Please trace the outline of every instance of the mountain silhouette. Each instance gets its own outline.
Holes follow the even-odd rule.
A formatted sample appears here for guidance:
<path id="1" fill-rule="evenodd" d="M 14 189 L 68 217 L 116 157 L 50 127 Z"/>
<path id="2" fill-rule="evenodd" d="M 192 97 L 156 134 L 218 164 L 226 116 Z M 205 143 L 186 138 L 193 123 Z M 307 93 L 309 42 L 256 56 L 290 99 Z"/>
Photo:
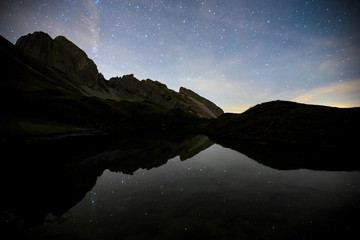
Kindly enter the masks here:
<path id="1" fill-rule="evenodd" d="M 45 33 L 41 32 L 35 32 L 35 33 L 20 37 L 16 43 L 16 46 L 37 60 L 43 65 L 54 70 L 80 90 L 87 96 L 95 96 L 104 99 L 125 100 L 134 102 L 149 101 L 153 102 L 168 109 L 178 108 L 184 111 L 190 112 L 200 117 L 211 118 L 215 118 L 223 113 L 223 110 L 210 101 L 192 92 L 180 89 L 180 92 L 176 92 L 167 88 L 165 84 L 148 79 L 141 81 L 135 78 L 132 74 L 121 77 L 117 77 L 111 78 L 108 82 L 98 70 L 97 67 L 93 61 L 87 57 L 86 53 L 69 40 L 62 36 L 59 36 L 53 39 Z"/>
<path id="2" fill-rule="evenodd" d="M 3 117 L 0 126 L 0 132 L 3 138 L 17 138 L 21 136 L 42 136 L 102 132 L 113 133 L 123 131 L 147 131 L 175 129 L 193 128 L 208 118 L 215 118 L 222 114 L 223 110 L 210 101 L 185 88 L 178 92 L 168 89 L 166 85 L 149 79 L 140 81 L 131 74 L 106 80 L 98 70 L 94 62 L 88 58 L 85 52 L 64 37 L 60 36 L 53 39 L 47 34 L 42 32 L 36 32 L 19 38 L 15 46 L 1 36 L 0 42 L 1 56 L 1 64 L 4 70 L 1 85 L 1 106 L 3 110 Z"/>

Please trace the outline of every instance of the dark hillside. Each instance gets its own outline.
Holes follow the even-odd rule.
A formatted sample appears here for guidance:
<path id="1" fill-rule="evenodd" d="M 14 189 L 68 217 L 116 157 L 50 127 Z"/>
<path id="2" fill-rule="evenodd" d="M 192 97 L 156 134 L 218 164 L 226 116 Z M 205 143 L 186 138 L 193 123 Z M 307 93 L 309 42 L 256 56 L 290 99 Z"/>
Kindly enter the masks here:
<path id="1" fill-rule="evenodd" d="M 294 143 L 319 146 L 317 145 L 329 146 L 346 145 L 350 143 L 356 133 L 360 133 L 360 108 L 354 108 L 346 109 L 314 105 L 310 105 L 284 101 L 274 101 L 256 105 L 245 112 L 241 114 L 225 114 L 212 121 L 208 128 L 209 133 L 218 136 L 240 139 L 240 138 L 255 141 L 265 142 Z"/>
<path id="2" fill-rule="evenodd" d="M 303 168 L 327 170 L 356 170 L 360 169 L 360 159 L 358 153 L 358 142 L 357 138 L 360 133 L 360 108 L 353 108 L 347 109 L 313 105 L 302 104 L 284 101 L 274 101 L 257 105 L 242 114 L 225 114 L 216 119 L 212 120 L 206 128 L 207 135 L 211 136 L 212 140 L 226 147 L 230 147 L 243 153 L 257 161 L 274 168 L 281 169 L 294 169 Z"/>

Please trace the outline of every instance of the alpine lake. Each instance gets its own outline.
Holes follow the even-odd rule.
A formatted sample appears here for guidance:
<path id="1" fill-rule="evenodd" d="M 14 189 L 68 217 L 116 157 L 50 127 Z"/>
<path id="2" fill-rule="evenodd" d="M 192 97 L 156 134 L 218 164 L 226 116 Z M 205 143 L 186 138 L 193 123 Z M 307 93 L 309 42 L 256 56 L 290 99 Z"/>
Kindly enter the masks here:
<path id="1" fill-rule="evenodd" d="M 353 239 L 360 233 L 360 171 L 338 170 L 284 169 L 274 168 L 249 157 L 245 154 L 216 144 L 203 134 L 183 137 L 153 137 L 135 136 L 114 141 L 103 137 L 87 140 L 80 138 L 70 141 L 58 140 L 50 144 L 42 142 L 30 145 L 8 147 L 5 155 L 8 160 L 3 169 L 2 180 L 2 199 L 5 200 L 1 210 L 1 224 L 3 235 L 23 239 L 324 239 L 328 238 Z M 293 156 L 287 152 L 288 161 L 292 161 Z"/>

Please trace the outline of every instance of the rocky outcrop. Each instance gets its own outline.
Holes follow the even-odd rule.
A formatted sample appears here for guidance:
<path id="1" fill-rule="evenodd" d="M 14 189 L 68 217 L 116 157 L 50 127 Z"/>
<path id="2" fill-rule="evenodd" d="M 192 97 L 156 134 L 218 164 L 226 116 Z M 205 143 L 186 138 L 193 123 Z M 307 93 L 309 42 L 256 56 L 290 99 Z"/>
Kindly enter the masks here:
<path id="1" fill-rule="evenodd" d="M 191 90 L 181 87 L 179 91 L 179 93 L 189 99 L 187 102 L 191 102 L 192 104 L 188 107 L 194 112 L 201 113 L 202 115 L 207 116 L 210 118 L 215 118 L 219 116 L 225 112 L 219 107 L 212 102 L 205 98 L 197 94 Z"/>
<path id="2" fill-rule="evenodd" d="M 223 113 L 223 110 L 210 101 L 202 97 L 190 90 L 182 87 L 179 93 L 167 88 L 165 84 L 148 79 L 139 81 L 133 74 L 112 78 L 108 82 L 98 70 L 93 60 L 89 59 L 85 52 L 63 36 L 59 36 L 53 39 L 47 34 L 42 32 L 33 32 L 35 33 L 20 37 L 16 43 L 16 46 L 32 57 L 36 59 L 40 64 L 49 68 L 81 90 L 86 96 L 95 96 L 104 99 L 124 100 L 133 102 L 146 101 L 150 101 L 160 105 L 168 109 L 179 109 L 196 115 L 205 118 L 215 118 Z"/>
<path id="3" fill-rule="evenodd" d="M 176 108 L 188 112 L 192 113 L 200 117 L 207 118 L 215 118 L 224 113 L 223 110 L 210 101 L 202 97 L 190 90 L 182 87 L 180 88 L 180 92 L 176 92 L 170 89 L 168 89 L 166 85 L 156 81 L 153 81 L 149 79 L 140 81 L 132 75 L 126 75 L 122 77 L 111 78 L 109 81 L 109 88 L 116 97 L 122 100 L 133 101 L 143 101 L 145 100 L 153 102 L 170 109 Z"/>
<path id="4" fill-rule="evenodd" d="M 47 34 L 42 32 L 34 32 L 33 34 L 29 34 L 25 36 L 20 37 L 16 43 L 17 48 L 18 47 L 26 53 L 36 59 L 42 64 L 50 68 L 56 72 L 61 76 L 69 80 L 77 86 L 82 88 L 86 92 L 87 89 L 102 91 L 106 89 L 106 83 L 102 74 L 98 72 L 96 64 L 90 59 L 88 57 L 85 52 L 78 47 L 73 43 L 62 36 L 59 36 L 53 39 Z"/>
<path id="5" fill-rule="evenodd" d="M 177 101 L 180 100 L 178 95 L 175 91 L 168 89 L 166 85 L 161 83 L 157 81 L 153 81 L 149 79 L 140 81 L 135 78 L 133 74 L 125 75 L 122 77 L 111 78 L 109 81 L 109 88 L 112 93 L 117 97 L 122 100 L 133 101 L 151 101 L 170 109 L 177 107 Z"/>

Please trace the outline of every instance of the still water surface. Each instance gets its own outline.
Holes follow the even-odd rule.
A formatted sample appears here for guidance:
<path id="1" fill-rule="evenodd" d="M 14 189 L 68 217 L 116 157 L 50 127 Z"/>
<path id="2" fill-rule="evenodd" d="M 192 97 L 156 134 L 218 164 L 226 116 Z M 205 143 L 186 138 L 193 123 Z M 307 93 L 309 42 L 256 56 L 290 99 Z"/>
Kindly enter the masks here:
<path id="1" fill-rule="evenodd" d="M 351 234 L 358 233 L 360 208 L 360 172 L 297 170 L 276 170 L 261 164 L 236 151 L 215 144 L 185 161 L 176 156 L 168 160 L 166 164 L 149 169 L 138 169 L 131 175 L 106 169 L 97 180 L 95 186 L 86 194 L 84 198 L 60 217 L 49 214 L 42 225 L 38 229 L 44 236 L 65 239 L 236 239 L 321 239 L 332 237 L 350 238 Z M 149 159 L 157 157 L 149 155 Z"/>

